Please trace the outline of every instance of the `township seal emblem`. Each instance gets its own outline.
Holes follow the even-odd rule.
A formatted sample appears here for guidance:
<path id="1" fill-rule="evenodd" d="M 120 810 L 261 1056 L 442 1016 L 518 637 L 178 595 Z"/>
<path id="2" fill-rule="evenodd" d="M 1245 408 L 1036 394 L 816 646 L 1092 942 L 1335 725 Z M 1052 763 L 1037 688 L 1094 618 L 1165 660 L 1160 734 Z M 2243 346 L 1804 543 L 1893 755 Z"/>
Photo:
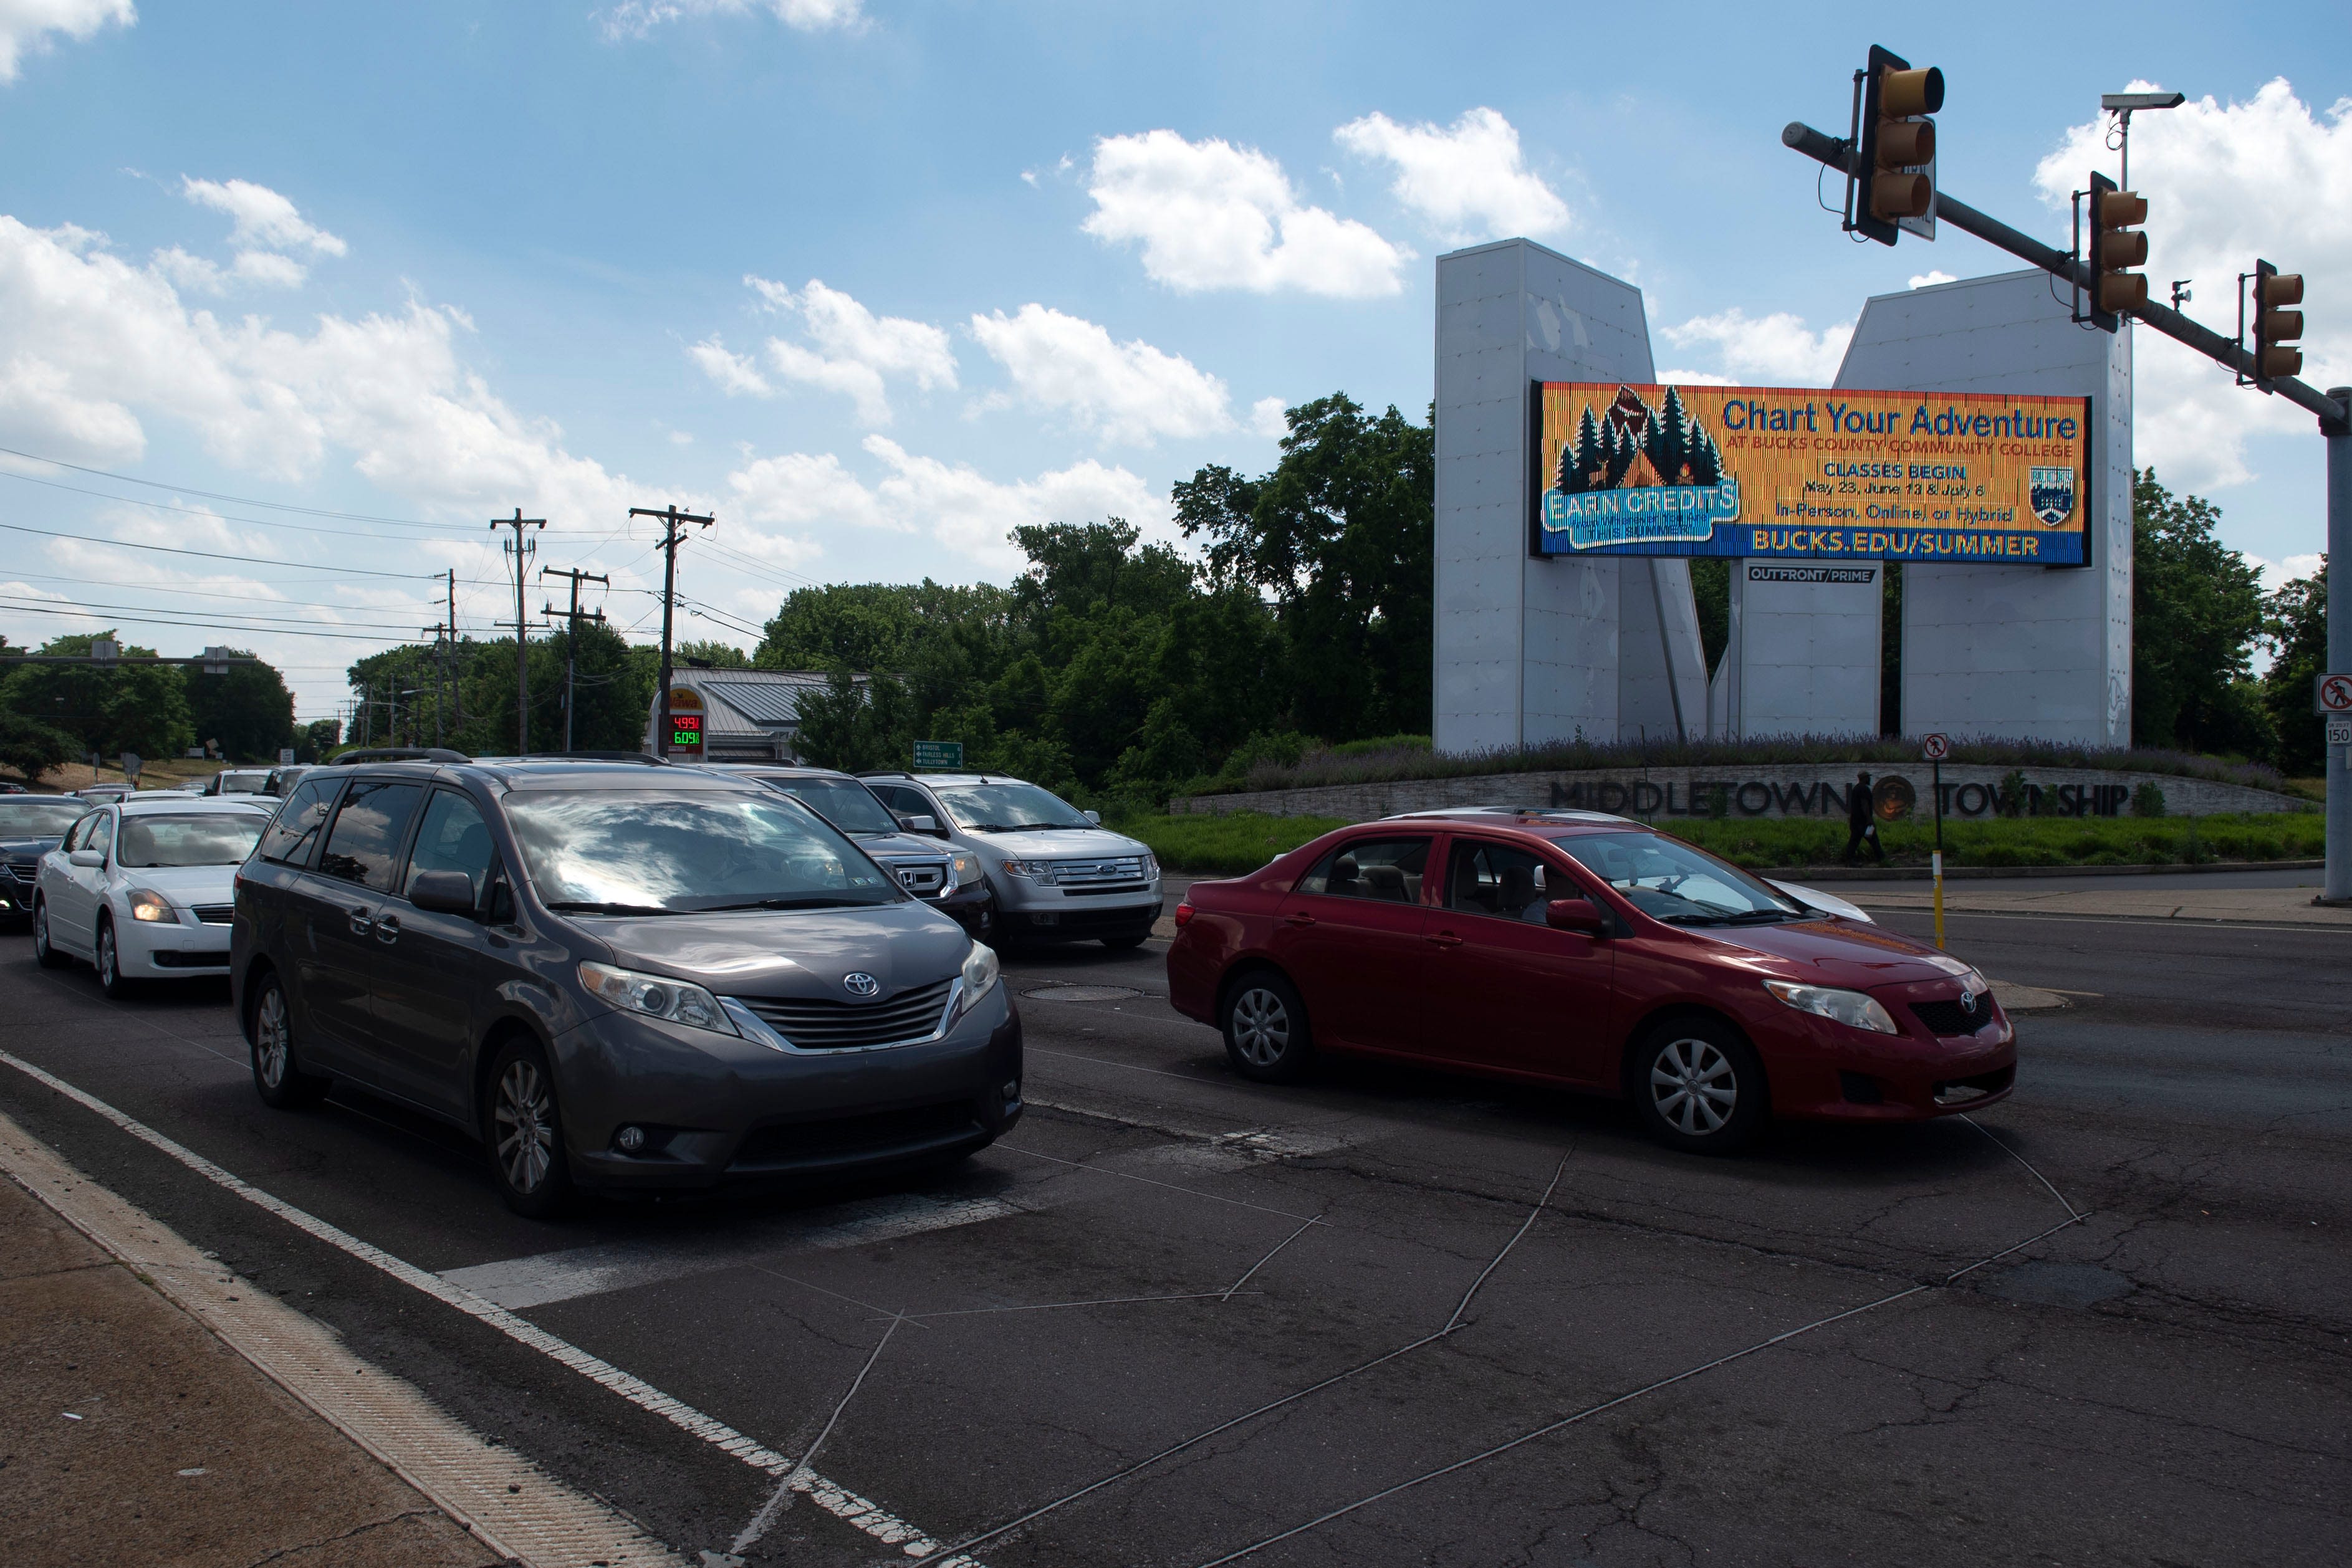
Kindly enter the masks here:
<path id="1" fill-rule="evenodd" d="M 2074 509 L 2076 476 L 2072 468 L 2034 466 L 2030 469 L 2030 505 L 2034 515 L 2044 526 L 2058 527 L 2071 517 Z"/>

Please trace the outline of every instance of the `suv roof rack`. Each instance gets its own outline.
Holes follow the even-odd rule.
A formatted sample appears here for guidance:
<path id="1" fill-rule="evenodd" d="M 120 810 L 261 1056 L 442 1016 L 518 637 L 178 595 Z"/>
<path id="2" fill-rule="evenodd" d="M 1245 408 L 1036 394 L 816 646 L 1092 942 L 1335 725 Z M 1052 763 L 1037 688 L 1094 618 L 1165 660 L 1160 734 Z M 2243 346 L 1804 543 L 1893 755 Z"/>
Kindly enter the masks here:
<path id="1" fill-rule="evenodd" d="M 345 751 L 316 766 L 332 766 L 392 761 L 426 761 L 460 764 L 472 762 L 474 758 L 467 754 L 450 748 L 437 747 L 374 747 Z"/>
<path id="2" fill-rule="evenodd" d="M 641 764 L 650 766 L 674 766 L 669 758 L 640 752 L 593 749 L 574 749 L 555 751 L 535 751 L 523 754 L 516 760 L 573 760 Z"/>
<path id="3" fill-rule="evenodd" d="M 915 775 L 905 769 L 871 769 L 856 772 L 855 776 L 861 779 L 871 778 L 898 778 L 913 779 Z"/>

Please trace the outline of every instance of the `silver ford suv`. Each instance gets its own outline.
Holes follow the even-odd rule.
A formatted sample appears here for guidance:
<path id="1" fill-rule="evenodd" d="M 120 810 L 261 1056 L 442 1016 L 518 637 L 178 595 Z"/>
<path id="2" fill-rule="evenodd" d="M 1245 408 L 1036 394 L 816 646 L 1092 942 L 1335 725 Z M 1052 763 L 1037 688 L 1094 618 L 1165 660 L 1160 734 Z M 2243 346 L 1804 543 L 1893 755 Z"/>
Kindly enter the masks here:
<path id="1" fill-rule="evenodd" d="M 1000 775 L 888 772 L 862 774 L 863 782 L 903 821 L 930 818 L 938 836 L 976 854 L 995 897 L 1003 942 L 1051 943 L 1095 939 L 1112 948 L 1136 948 L 1148 938 L 1160 912 L 1160 866 L 1145 844 L 1101 827 L 1097 813 L 1081 811 L 1038 785 Z"/>

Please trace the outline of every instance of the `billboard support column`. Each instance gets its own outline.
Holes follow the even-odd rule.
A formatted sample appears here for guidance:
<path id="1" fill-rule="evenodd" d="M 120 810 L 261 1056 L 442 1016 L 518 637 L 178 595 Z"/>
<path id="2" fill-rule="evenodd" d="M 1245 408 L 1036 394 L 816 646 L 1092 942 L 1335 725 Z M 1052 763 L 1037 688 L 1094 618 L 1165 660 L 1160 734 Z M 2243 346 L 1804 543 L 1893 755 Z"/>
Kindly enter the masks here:
<path id="1" fill-rule="evenodd" d="M 2352 422 L 2322 422 L 2326 453 L 2328 580 L 2327 632 L 2327 672 L 2352 671 L 2352 592 L 2345 585 L 2352 572 Z M 2329 902 L 2352 901 L 2352 747 L 2330 745 L 2325 748 L 2326 773 L 2326 857 L 2322 896 Z M 2352 411 L 2352 388 L 2338 387 L 2326 394 L 2340 406 Z"/>

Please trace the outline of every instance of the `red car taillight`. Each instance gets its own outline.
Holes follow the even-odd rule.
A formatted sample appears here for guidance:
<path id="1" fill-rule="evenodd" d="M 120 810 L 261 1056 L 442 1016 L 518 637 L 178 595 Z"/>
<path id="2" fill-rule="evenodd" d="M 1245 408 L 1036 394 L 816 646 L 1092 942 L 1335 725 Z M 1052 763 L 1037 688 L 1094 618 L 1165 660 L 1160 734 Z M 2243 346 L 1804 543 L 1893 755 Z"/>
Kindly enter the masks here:
<path id="1" fill-rule="evenodd" d="M 1185 926 L 1193 916 L 1195 910 L 1189 901 L 1181 901 L 1172 914 L 1174 924 L 1180 929 Z"/>

